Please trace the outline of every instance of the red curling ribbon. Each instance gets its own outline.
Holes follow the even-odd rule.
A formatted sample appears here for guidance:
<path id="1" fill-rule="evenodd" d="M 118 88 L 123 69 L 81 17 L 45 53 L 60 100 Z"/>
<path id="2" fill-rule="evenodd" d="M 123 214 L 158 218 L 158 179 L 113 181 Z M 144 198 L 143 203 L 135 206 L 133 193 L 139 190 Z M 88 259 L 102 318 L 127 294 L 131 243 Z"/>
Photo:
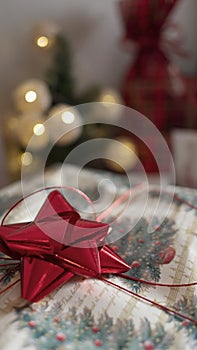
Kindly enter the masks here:
<path id="1" fill-rule="evenodd" d="M 3 267 L 9 267 L 13 265 L 18 265 L 18 263 L 11 263 L 11 262 L 8 264 L 1 264 L 0 266 Z"/>
<path id="2" fill-rule="evenodd" d="M 0 291 L 0 295 L 4 294 L 4 293 L 15 285 L 21 281 L 21 279 L 19 279 L 17 280 L 10 285 L 8 286 L 4 289 Z"/>
<path id="3" fill-rule="evenodd" d="M 148 188 L 147 187 L 144 183 L 140 184 L 139 184 L 133 187 L 132 187 L 131 191 L 130 189 L 123 194 L 116 200 L 112 203 L 110 207 L 108 208 L 97 217 L 98 222 L 99 221 L 102 220 L 108 216 L 109 215 L 113 213 L 113 210 L 119 206 L 127 200 L 130 196 L 132 192 L 136 191 L 137 192 L 133 195 L 132 199 L 133 199 L 140 193 L 137 191 L 143 191 Z M 125 208 L 116 216 L 116 220 L 117 219 L 119 215 L 123 212 Z"/>
<path id="4" fill-rule="evenodd" d="M 151 285 L 151 286 L 166 287 L 174 288 L 187 287 L 193 286 L 197 285 L 197 282 L 186 283 L 182 284 L 169 284 L 154 282 L 149 281 L 141 279 L 126 275 L 122 274 L 116 274 L 120 277 L 129 280 L 144 284 Z"/>
<path id="5" fill-rule="evenodd" d="M 168 313 L 173 314 L 178 317 L 183 319 L 189 321 L 197 326 L 197 320 L 193 319 L 188 316 L 184 315 L 180 313 L 175 310 L 163 305 L 158 303 L 153 300 L 152 300 L 134 292 L 123 287 L 103 277 L 99 277 L 100 280 L 121 290 L 143 301 L 147 302 L 152 305 Z"/>
<path id="6" fill-rule="evenodd" d="M 34 192 L 29 194 L 22 198 L 14 204 L 11 207 L 7 212 L 3 218 L 2 221 L 1 225 L 3 225 L 6 219 L 13 210 L 22 202 L 26 199 L 30 197 L 35 194 L 40 193 L 44 191 L 53 190 L 54 188 L 55 187 L 46 187 L 46 188 L 35 191 Z M 71 187 L 73 188 L 66 186 L 56 186 L 55 188 L 58 189 L 62 190 L 63 189 L 72 191 L 78 194 L 84 198 L 92 208 L 94 215 L 94 216 L 96 220 L 96 215 L 92 201 L 90 199 L 85 193 L 78 189 Z"/>
<path id="7" fill-rule="evenodd" d="M 13 269 L 8 270 L 2 277 L 1 275 L 0 282 L 8 276 L 10 276 L 8 275 L 12 272 L 17 272 L 15 271 L 19 270 L 19 264 L 17 263 L 18 266 L 17 266 Z"/>
<path id="8" fill-rule="evenodd" d="M 182 284 L 167 284 L 148 281 L 128 276 L 122 273 L 129 270 L 130 266 L 125 263 L 104 241 L 109 231 L 109 225 L 98 222 L 98 219 L 104 218 L 112 212 L 114 208 L 123 203 L 131 195 L 131 190 L 129 190 L 115 201 L 110 208 L 109 208 L 98 217 L 96 221 L 83 220 L 75 210 L 57 190 L 50 193 L 33 222 L 26 223 L 10 224 L 6 225 L 5 220 L 9 214 L 23 199 L 16 203 L 7 213 L 4 217 L 0 229 L 0 250 L 12 258 L 0 257 L 0 258 L 7 261 L 15 259 L 20 259 L 20 265 L 14 261 L 0 266 L 16 266 L 12 268 L 1 277 L 0 282 L 12 271 L 16 271 L 20 269 L 21 275 L 21 283 L 22 297 L 32 302 L 38 301 L 62 284 L 66 282 L 75 275 L 79 275 L 85 277 L 97 278 L 121 290 L 153 305 L 167 312 L 189 321 L 197 326 L 197 321 L 189 317 L 123 287 L 103 277 L 103 274 L 116 274 L 118 277 L 153 286 L 176 288 L 192 286 L 197 285 L 197 282 Z M 60 228 L 65 230 L 63 236 L 65 238 L 68 221 L 73 226 L 72 233 L 69 238 L 69 245 L 59 242 L 59 235 L 56 231 L 61 226 L 58 226 L 59 221 L 64 221 L 64 226 Z M 52 225 L 55 221 L 54 235 L 54 239 L 45 234 L 45 225 Z M 180 202 L 187 205 L 192 208 L 197 210 L 197 207 L 175 194 L 174 198 Z M 0 292 L 0 295 L 19 282 L 20 278 Z M 84 228 L 88 232 L 86 236 L 81 237 Z M 75 245 L 79 240 L 83 245 L 80 247 Z M 79 193 L 83 195 L 81 191 L 75 190 Z M 92 205 L 91 201 L 88 199 L 88 203 Z M 102 242 L 102 247 L 97 245 Z M 43 190 L 34 192 L 37 193 Z M 84 198 L 89 198 L 84 195 Z"/>

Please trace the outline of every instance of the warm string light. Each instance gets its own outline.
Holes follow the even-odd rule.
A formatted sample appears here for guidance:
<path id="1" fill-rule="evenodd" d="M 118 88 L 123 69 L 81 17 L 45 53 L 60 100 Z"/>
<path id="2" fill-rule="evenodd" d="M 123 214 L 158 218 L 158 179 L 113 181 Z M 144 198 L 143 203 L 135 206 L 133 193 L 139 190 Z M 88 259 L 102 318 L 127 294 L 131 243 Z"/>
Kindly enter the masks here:
<path id="1" fill-rule="evenodd" d="M 33 112 L 40 113 L 40 114 L 44 112 L 50 107 L 51 103 L 51 95 L 48 87 L 46 83 L 43 81 L 39 79 L 31 79 L 23 82 L 17 86 L 13 93 L 14 105 L 16 109 L 18 112 L 23 114 L 28 112 L 32 113 Z"/>
<path id="2" fill-rule="evenodd" d="M 39 123 L 37 124 L 33 127 L 33 131 L 34 135 L 39 136 L 43 135 L 45 132 L 45 126 L 43 124 Z"/>
<path id="3" fill-rule="evenodd" d="M 120 95 L 115 89 L 110 88 L 106 88 L 104 89 L 103 89 L 98 97 L 97 102 L 99 102 L 100 103 L 96 103 L 92 106 L 91 113 L 92 120 L 106 121 L 106 119 L 111 122 L 119 120 L 121 117 L 123 101 Z"/>
<path id="4" fill-rule="evenodd" d="M 41 49 L 50 49 L 54 44 L 56 40 L 56 38 L 60 31 L 60 29 L 56 23 L 49 21 L 45 21 L 38 23 L 34 29 L 33 38 L 34 36 L 34 42 L 37 47 Z"/>
<path id="5" fill-rule="evenodd" d="M 130 138 L 123 136 L 121 136 L 114 139 L 116 141 L 114 144 L 113 140 L 109 145 L 106 150 L 106 158 L 105 162 L 108 168 L 114 171 L 122 172 L 125 170 L 130 170 L 135 167 L 138 161 L 137 155 L 138 153 L 136 145 L 134 144 Z M 112 161 L 116 159 L 119 160 L 118 162 Z"/>
<path id="6" fill-rule="evenodd" d="M 49 41 L 48 37 L 43 35 L 44 36 L 40 36 L 36 41 L 37 46 L 39 46 L 41 48 L 45 48 L 49 45 Z"/>
<path id="7" fill-rule="evenodd" d="M 37 98 L 37 93 L 35 91 L 31 90 L 29 91 L 25 94 L 25 98 L 26 102 L 31 103 L 35 102 L 35 101 Z"/>
<path id="8" fill-rule="evenodd" d="M 72 144 L 80 137 L 82 130 L 82 125 L 81 116 L 75 108 L 65 104 L 58 104 L 51 109 L 49 113 L 49 117 L 47 125 L 47 131 L 51 140 L 52 141 L 62 146 Z"/>
<path id="9" fill-rule="evenodd" d="M 44 122 L 44 117 L 42 114 L 34 113 L 26 113 L 22 115 L 21 115 L 18 123 L 15 130 L 14 136 L 15 136 L 17 140 L 23 148 L 27 148 L 31 150 L 39 150 L 44 148 L 48 144 L 49 140 L 48 134 Z"/>
<path id="10" fill-rule="evenodd" d="M 103 90 L 100 96 L 99 101 L 100 102 L 104 103 L 106 106 L 110 106 L 110 104 L 121 104 L 122 102 L 121 96 L 120 96 L 116 90 L 108 88 L 107 88 Z"/>
<path id="11" fill-rule="evenodd" d="M 74 113 L 67 111 L 66 111 L 62 113 L 61 119 L 63 122 L 63 123 L 67 124 L 71 124 L 75 121 L 75 117 Z"/>
<path id="12" fill-rule="evenodd" d="M 104 94 L 101 99 L 102 102 L 107 104 L 108 105 L 110 103 L 117 103 L 116 100 L 115 96 L 114 96 L 111 94 Z"/>
<path id="13" fill-rule="evenodd" d="M 21 162 L 22 166 L 27 166 L 31 165 L 33 161 L 33 157 L 31 153 L 29 152 L 24 152 L 21 156 Z"/>

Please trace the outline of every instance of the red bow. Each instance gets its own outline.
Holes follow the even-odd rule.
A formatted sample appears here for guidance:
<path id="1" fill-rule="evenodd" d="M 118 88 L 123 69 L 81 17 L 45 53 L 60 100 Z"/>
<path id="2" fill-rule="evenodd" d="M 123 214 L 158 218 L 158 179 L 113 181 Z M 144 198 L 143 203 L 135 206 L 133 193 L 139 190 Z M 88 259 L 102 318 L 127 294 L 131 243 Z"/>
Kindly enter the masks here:
<path id="1" fill-rule="evenodd" d="M 120 7 L 124 22 L 126 33 L 126 39 L 133 40 L 140 45 L 150 46 L 157 45 L 161 34 L 162 28 L 165 23 L 167 17 L 174 6 L 178 1 L 178 0 L 128 0 L 120 0 Z"/>
<path id="2" fill-rule="evenodd" d="M 104 241 L 108 233 L 109 228 L 108 224 L 85 220 L 81 219 L 79 214 L 74 209 L 57 190 L 50 193 L 33 222 L 4 225 L 0 226 L 0 251 L 13 258 L 21 260 L 21 279 L 22 297 L 32 302 L 38 301 L 75 275 L 79 275 L 87 277 L 97 277 L 108 272 L 114 274 L 129 270 L 130 268 Z"/>

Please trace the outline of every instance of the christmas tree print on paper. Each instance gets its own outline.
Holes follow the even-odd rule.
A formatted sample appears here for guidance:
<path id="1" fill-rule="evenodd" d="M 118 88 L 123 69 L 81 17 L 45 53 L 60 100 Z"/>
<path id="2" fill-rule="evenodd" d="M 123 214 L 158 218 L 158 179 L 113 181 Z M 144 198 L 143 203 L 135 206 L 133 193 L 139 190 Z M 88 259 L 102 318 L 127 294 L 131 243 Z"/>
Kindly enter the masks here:
<path id="1" fill-rule="evenodd" d="M 126 274 L 135 278 L 158 282 L 160 278 L 160 266 L 164 264 L 169 264 L 173 259 L 176 253 L 173 247 L 173 239 L 176 232 L 173 221 L 166 219 L 158 228 L 158 220 L 154 218 L 156 230 L 152 233 L 148 233 L 149 222 L 143 217 L 134 228 L 126 235 L 116 242 L 116 245 L 112 245 L 113 249 L 132 267 Z M 129 219 L 124 219 L 124 222 L 112 228 L 120 233 L 124 233 L 129 225 Z M 131 285 L 133 289 L 137 292 L 140 290 L 141 284 L 140 282 L 127 281 L 126 283 Z"/>
<path id="2" fill-rule="evenodd" d="M 193 295 L 193 298 L 190 298 L 184 297 L 177 302 L 174 306 L 175 310 L 179 312 L 188 317 L 192 318 L 192 319 L 197 321 L 197 297 Z M 174 320 L 177 321 L 176 324 L 177 331 L 183 330 L 184 329 L 188 337 L 193 339 L 195 342 L 197 347 L 197 326 L 193 323 L 187 320 L 182 320 L 184 319 L 172 315 L 169 320 L 170 322 Z"/>
<path id="3" fill-rule="evenodd" d="M 174 196 L 173 203 L 178 207 L 184 206 L 185 211 L 189 211 L 193 210 L 196 216 L 197 214 L 197 196 L 195 192 L 192 192 L 192 191 L 185 188 L 180 190 L 177 188 Z M 168 192 L 164 192 L 160 194 L 161 200 L 168 202 L 171 200 L 171 197 Z M 158 191 L 154 191 L 154 190 L 149 193 L 154 199 L 154 197 L 158 197 Z"/>
<path id="4" fill-rule="evenodd" d="M 34 344 L 38 350 L 66 349 L 75 350 L 81 349 L 90 350 L 103 349 L 107 350 L 111 349 L 116 350 L 148 350 L 159 349 L 161 350 L 168 349 L 173 342 L 173 337 L 170 333 L 166 332 L 162 325 L 158 323 L 153 329 L 148 320 L 144 319 L 141 324 L 140 331 L 137 331 L 132 320 L 118 321 L 114 324 L 112 320 L 107 313 L 103 314 L 96 322 L 90 310 L 86 307 L 81 315 L 76 315 L 76 311 L 73 307 L 66 315 L 61 311 L 61 305 L 56 304 L 51 311 L 47 309 L 48 305 L 44 304 L 40 305 L 36 304 L 37 305 L 21 310 L 17 313 L 17 320 L 21 328 L 27 328 L 29 332 L 29 341 L 27 345 Z"/>
<path id="5" fill-rule="evenodd" d="M 0 251 L 0 287 L 2 287 L 2 288 L 8 285 L 11 281 L 14 276 L 19 269 L 19 261 L 13 260 L 6 256 L 2 253 Z"/>
<path id="6" fill-rule="evenodd" d="M 192 195 L 191 193 L 187 193 L 186 191 L 182 193 L 181 192 L 180 198 L 181 199 L 177 198 L 175 200 L 176 205 L 180 207 L 182 205 L 184 205 L 186 211 L 190 211 L 193 210 L 196 216 L 197 214 L 197 195 Z M 192 207 L 193 205 L 194 207 L 194 208 Z M 186 203 L 183 203 L 184 202 Z"/>

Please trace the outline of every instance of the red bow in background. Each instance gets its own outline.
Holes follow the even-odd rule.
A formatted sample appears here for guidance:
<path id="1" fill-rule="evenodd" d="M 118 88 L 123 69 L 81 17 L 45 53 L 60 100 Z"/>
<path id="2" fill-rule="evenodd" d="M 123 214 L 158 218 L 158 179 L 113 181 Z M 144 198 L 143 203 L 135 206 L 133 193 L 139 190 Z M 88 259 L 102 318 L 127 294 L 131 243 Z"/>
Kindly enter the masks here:
<path id="1" fill-rule="evenodd" d="M 163 26 L 170 12 L 178 0 L 124 0 L 120 2 L 121 13 L 123 17 L 126 31 L 126 38 L 133 41 L 137 43 L 141 46 L 157 46 L 158 44 L 162 29 Z"/>
<path id="2" fill-rule="evenodd" d="M 23 298 L 33 302 L 38 301 L 71 278 L 75 275 L 87 277 L 97 277 L 107 273 L 115 274 L 130 270 L 130 268 L 109 246 L 105 245 L 105 239 L 108 234 L 109 229 L 109 225 L 95 221 L 83 220 L 73 207 L 67 202 L 60 192 L 56 190 L 50 193 L 33 222 L 12 224 L 0 226 L 0 251 L 14 259 L 20 260 L 21 284 L 21 294 Z"/>
<path id="3" fill-rule="evenodd" d="M 170 63 L 165 49 L 168 43 L 168 48 L 174 49 L 174 53 L 180 55 L 180 40 L 175 40 L 177 44 L 170 45 L 170 40 L 164 40 L 163 34 L 165 25 L 167 28 L 167 18 L 178 0 L 122 0 L 120 3 L 120 8 L 124 23 L 125 33 L 125 40 L 136 44 L 138 49 L 134 62 L 132 61 L 125 78 L 123 85 L 123 97 L 126 105 L 135 109 L 142 113 L 153 121 L 153 122 L 161 131 L 165 131 L 172 127 L 181 127 L 184 117 L 183 112 L 184 111 L 182 98 L 186 91 L 184 83 L 178 68 Z M 173 32 L 173 25 L 171 29 Z"/>

